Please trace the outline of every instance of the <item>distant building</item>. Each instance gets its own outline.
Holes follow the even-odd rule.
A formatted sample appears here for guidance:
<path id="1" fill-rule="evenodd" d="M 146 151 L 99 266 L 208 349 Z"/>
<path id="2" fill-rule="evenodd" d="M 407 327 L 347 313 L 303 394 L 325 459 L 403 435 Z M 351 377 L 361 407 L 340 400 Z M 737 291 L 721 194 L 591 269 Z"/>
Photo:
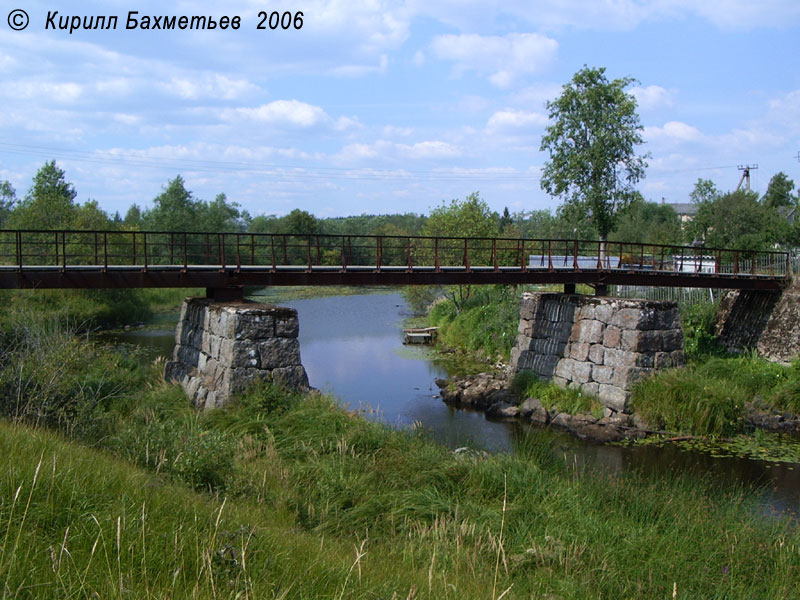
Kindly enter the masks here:
<path id="1" fill-rule="evenodd" d="M 782 217 L 791 225 L 793 225 L 798 215 L 798 211 L 797 207 L 793 206 L 779 206 L 777 208 L 778 214 Z"/>
<path id="2" fill-rule="evenodd" d="M 669 207 L 671 205 L 678 215 L 682 224 L 688 223 L 693 220 L 697 213 L 699 208 L 698 204 L 691 202 L 684 203 L 669 203 Z"/>

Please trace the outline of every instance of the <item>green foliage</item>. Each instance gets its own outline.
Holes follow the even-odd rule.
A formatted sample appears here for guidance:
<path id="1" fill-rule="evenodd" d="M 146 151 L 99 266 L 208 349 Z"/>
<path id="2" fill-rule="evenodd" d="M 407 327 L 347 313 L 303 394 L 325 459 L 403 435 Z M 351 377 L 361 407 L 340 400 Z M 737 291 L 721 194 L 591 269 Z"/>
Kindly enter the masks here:
<path id="1" fill-rule="evenodd" d="M 152 399 L 144 409 L 140 408 L 124 419 L 124 424 L 108 443 L 109 447 L 121 456 L 135 464 L 167 474 L 197 490 L 224 491 L 234 478 L 234 453 L 236 445 L 235 437 L 224 431 L 203 428 L 201 419 L 191 410 L 181 388 L 174 386 L 151 392 L 159 405 L 154 407 Z"/>
<path id="2" fill-rule="evenodd" d="M 150 470 L 150 475 L 106 453 L 81 448 L 41 431 L 0 424 L 0 454 L 11 457 L 0 480 L 0 590 L 22 590 L 29 597 L 217 597 L 383 598 L 400 597 L 463 598 L 510 597 L 669 597 L 675 580 L 686 597 L 712 597 L 724 588 L 726 598 L 792 597 L 799 562 L 797 528 L 779 520 L 765 520 L 754 511 L 758 493 L 724 490 L 698 477 L 628 473 L 610 476 L 565 467 L 552 435 L 521 434 L 515 453 L 491 456 L 479 452 L 453 453 L 415 431 L 398 431 L 351 414 L 323 395 L 289 395 L 277 388 L 253 388 L 230 408 L 203 414 L 193 411 L 179 388 L 159 382 L 155 368 L 143 370 L 136 359 L 115 364 L 118 398 L 101 408 L 106 431 L 95 443 Z M 71 352 L 58 353 L 61 359 L 91 355 L 87 342 L 76 340 Z M 80 361 L 68 364 L 76 380 L 85 381 L 90 365 Z M 7 362 L 12 366 L 25 359 L 21 351 Z M 94 352 L 116 357 L 115 353 L 95 347 Z"/>
<path id="3" fill-rule="evenodd" d="M 464 201 L 455 199 L 432 210 L 428 219 L 423 228 L 422 234 L 426 236 L 484 238 L 490 238 L 499 236 L 498 217 L 480 197 L 478 192 L 469 195 Z M 441 244 L 439 248 L 440 260 L 446 264 L 462 264 L 465 259 L 463 244 L 450 242 Z M 474 292 L 474 286 L 464 285 L 448 286 L 444 294 L 455 306 L 461 311 Z M 482 243 L 480 249 L 470 251 L 469 254 L 472 264 L 489 264 L 490 258 L 486 243 Z"/>
<path id="4" fill-rule="evenodd" d="M 37 320 L 50 321 L 57 321 L 61 324 L 82 331 L 88 331 L 100 327 L 110 328 L 143 321 L 152 314 L 151 303 L 154 299 L 170 295 L 169 307 L 174 309 L 191 290 L 179 290 L 177 297 L 175 290 L 100 289 L 96 290 L 0 290 L 0 299 L 4 304 L 4 312 L 0 317 L 0 329 L 7 324 L 30 318 L 35 315 Z"/>
<path id="5" fill-rule="evenodd" d="M 0 228 L 6 227 L 6 222 L 16 204 L 16 192 L 9 182 L 5 180 L 0 181 Z"/>
<path id="6" fill-rule="evenodd" d="M 75 202 L 77 194 L 72 184 L 67 181 L 63 170 L 56 166 L 55 161 L 50 161 L 40 168 L 34 177 L 32 186 L 25 198 L 19 202 L 8 220 L 8 227 L 23 229 L 56 229 L 69 228 L 76 219 L 78 206 Z"/>
<path id="7" fill-rule="evenodd" d="M 744 393 L 724 380 L 710 379 L 698 368 L 688 367 L 684 369 L 672 369 L 647 378 L 635 386 L 631 401 L 633 410 L 643 418 L 651 427 L 676 433 L 690 433 L 700 435 L 729 435 L 741 431 L 744 425 L 742 418 L 744 404 L 748 399 Z"/>
<path id="8" fill-rule="evenodd" d="M 680 244 L 682 240 L 682 231 L 680 218 L 672 206 L 665 204 L 635 200 L 624 210 L 620 213 L 615 231 L 611 239 L 620 241 L 653 244 Z"/>
<path id="9" fill-rule="evenodd" d="M 697 239 L 702 239 L 708 247 L 729 248 L 735 247 L 744 250 L 762 250 L 771 249 L 775 243 L 786 239 L 790 234 L 789 227 L 785 220 L 779 216 L 774 209 L 759 202 L 757 193 L 741 190 L 736 192 L 721 195 L 701 203 L 697 214 L 691 224 L 691 230 Z"/>
<path id="10" fill-rule="evenodd" d="M 784 172 L 778 172 L 771 178 L 766 192 L 760 202 L 766 206 L 772 208 L 777 208 L 783 206 L 788 207 L 792 207 L 796 205 L 798 200 L 796 196 L 792 193 L 795 186 L 794 182 Z"/>
<path id="11" fill-rule="evenodd" d="M 800 387 L 800 366 L 787 367 L 760 359 L 753 354 L 736 357 L 706 357 L 706 361 L 698 361 L 685 368 L 667 370 L 651 376 L 635 387 L 632 399 L 634 410 L 653 426 L 677 433 L 690 433 L 700 435 L 730 435 L 743 431 L 745 426 L 743 419 L 746 403 L 757 401 L 780 411 L 800 411 L 800 398 L 796 392 Z"/>
<path id="12" fill-rule="evenodd" d="M 179 175 L 167 183 L 162 193 L 153 200 L 153 208 L 143 213 L 133 204 L 125 219 L 126 224 L 136 228 L 138 220 L 145 230 L 156 231 L 236 232 L 245 230 L 246 213 L 241 212 L 237 203 L 228 201 L 225 194 L 218 194 L 214 201 L 210 202 L 195 199 L 191 191 L 186 188 L 184 179 Z"/>
<path id="13" fill-rule="evenodd" d="M 6 324 L 0 343 L 4 349 L 0 359 L 0 415 L 23 422 L 44 425 L 58 429 L 72 436 L 90 440 L 98 438 L 105 430 L 107 413 L 111 405 L 143 382 L 143 373 L 139 368 L 141 357 L 135 353 L 126 355 L 107 352 L 76 336 L 75 330 L 64 326 L 56 321 L 48 322 L 27 319 Z"/>
<path id="14" fill-rule="evenodd" d="M 439 340 L 447 346 L 470 351 L 490 360 L 497 358 L 508 359 L 516 336 L 519 317 L 518 300 L 515 287 L 503 286 L 484 286 L 463 303 L 457 304 L 451 300 L 436 303 L 429 316 L 429 323 L 439 327 Z"/>
<path id="15" fill-rule="evenodd" d="M 428 236 L 475 237 L 496 237 L 499 233 L 497 214 L 493 212 L 485 201 L 481 199 L 478 192 L 470 194 L 465 200 L 452 199 L 449 204 L 443 204 L 431 210 L 429 217 L 423 228 L 422 234 Z"/>
<path id="16" fill-rule="evenodd" d="M 682 326 L 684 337 L 684 347 L 686 360 L 690 362 L 698 360 L 704 357 L 717 356 L 724 354 L 725 350 L 717 341 L 714 327 L 717 303 L 697 303 L 699 304 L 680 305 Z"/>
<path id="17" fill-rule="evenodd" d="M 597 398 L 583 394 L 576 390 L 562 388 L 550 382 L 541 380 L 533 373 L 529 371 L 520 371 L 514 375 L 511 384 L 511 389 L 521 398 L 538 398 L 550 412 L 562 412 L 572 415 L 580 413 L 590 413 L 598 417 L 602 417 L 602 406 Z"/>
<path id="18" fill-rule="evenodd" d="M 555 100 L 547 103 L 550 122 L 542 139 L 540 150 L 549 152 L 550 158 L 544 166 L 541 182 L 542 188 L 551 195 L 562 198 L 566 206 L 576 210 L 584 217 L 590 215 L 601 239 L 605 240 L 614 228 L 618 212 L 639 196 L 633 187 L 644 175 L 646 164 L 644 158 L 635 154 L 636 147 L 643 142 L 641 125 L 636 110 L 636 100 L 624 90 L 635 80 L 626 78 L 609 81 L 605 75 L 605 69 L 585 67 L 574 75 L 572 81 L 563 87 L 561 95 Z"/>
<path id="19" fill-rule="evenodd" d="M 283 219 L 285 230 L 281 232 L 296 235 L 313 235 L 319 232 L 319 224 L 317 220 L 313 215 L 306 211 L 298 209 L 294 209 Z"/>
<path id="20" fill-rule="evenodd" d="M 719 198 L 722 194 L 716 187 L 714 183 L 710 180 L 699 178 L 690 194 L 690 198 L 693 203 L 702 205 L 710 203 Z"/>
<path id="21" fill-rule="evenodd" d="M 412 286 L 405 286 L 403 289 L 403 296 L 415 315 L 423 315 L 427 314 L 428 310 L 438 298 L 442 296 L 443 291 L 441 286 L 417 285 Z"/>

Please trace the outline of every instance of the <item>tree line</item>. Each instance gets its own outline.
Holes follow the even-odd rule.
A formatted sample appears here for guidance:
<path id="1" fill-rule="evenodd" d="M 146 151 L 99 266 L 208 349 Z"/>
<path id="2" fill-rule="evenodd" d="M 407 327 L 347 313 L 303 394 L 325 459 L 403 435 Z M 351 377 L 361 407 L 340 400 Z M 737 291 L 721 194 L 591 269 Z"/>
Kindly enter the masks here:
<path id="1" fill-rule="evenodd" d="M 105 212 L 95 200 L 77 202 L 77 191 L 54 161 L 49 161 L 38 170 L 27 193 L 19 199 L 9 181 L 0 181 L 0 229 L 71 229 L 269 233 L 304 235 L 371 235 L 404 236 L 411 235 L 528 238 L 600 239 L 597 222 L 567 201 L 554 212 L 547 210 L 511 212 L 506 207 L 501 214 L 492 210 L 478 192 L 443 203 L 426 215 L 407 213 L 321 218 L 298 208 L 283 216 L 269 215 L 252 216 L 222 192 L 210 201 L 196 198 L 180 175 L 168 181 L 147 209 L 134 203 L 123 216 Z M 672 205 L 647 201 L 635 196 L 615 214 L 614 229 L 608 233 L 608 240 L 660 244 L 689 244 L 750 249 L 800 246 L 800 213 L 794 218 L 799 201 L 794 182 L 783 172 L 772 177 L 764 196 L 745 190 L 722 192 L 709 180 L 699 179 L 687 199 L 697 208 L 692 220 L 683 223 Z"/>

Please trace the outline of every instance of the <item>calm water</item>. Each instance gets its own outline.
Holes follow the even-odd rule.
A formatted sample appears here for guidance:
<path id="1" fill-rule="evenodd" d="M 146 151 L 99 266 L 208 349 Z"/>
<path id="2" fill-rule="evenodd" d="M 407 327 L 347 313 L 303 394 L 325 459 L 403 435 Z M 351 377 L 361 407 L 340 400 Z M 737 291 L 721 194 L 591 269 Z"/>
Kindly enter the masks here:
<path id="1" fill-rule="evenodd" d="M 510 451 L 530 426 L 514 422 L 492 422 L 481 413 L 448 407 L 437 396 L 436 378 L 449 376 L 444 367 L 434 362 L 432 354 L 427 348 L 402 345 L 402 321 L 408 316 L 405 301 L 400 294 L 372 294 L 360 296 L 342 296 L 280 302 L 284 306 L 295 308 L 299 315 L 301 356 L 312 386 L 333 394 L 352 409 L 363 411 L 366 417 L 397 427 L 422 426 L 440 442 L 452 448 L 468 445 L 494 452 Z M 692 471 L 731 485 L 754 483 L 763 487 L 765 513 L 797 514 L 800 505 L 800 465 L 735 458 L 713 458 L 707 454 L 674 448 L 605 446 L 582 442 L 566 434 L 555 436 L 556 450 L 571 464 L 616 473 L 641 469 L 649 471 Z M 161 317 L 164 328 L 137 330 L 103 336 L 109 342 L 135 344 L 146 348 L 152 356 L 171 356 L 176 315 Z"/>

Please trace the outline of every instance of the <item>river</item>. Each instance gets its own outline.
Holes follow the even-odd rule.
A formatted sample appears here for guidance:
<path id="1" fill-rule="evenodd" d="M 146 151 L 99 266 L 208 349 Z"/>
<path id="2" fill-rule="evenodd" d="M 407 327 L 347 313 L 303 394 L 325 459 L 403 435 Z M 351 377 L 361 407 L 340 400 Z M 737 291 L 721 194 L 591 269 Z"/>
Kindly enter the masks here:
<path id="1" fill-rule="evenodd" d="M 429 348 L 403 345 L 402 322 L 409 316 L 404 297 L 396 293 L 385 293 L 281 301 L 281 305 L 297 309 L 299 318 L 301 356 L 312 386 L 332 394 L 351 409 L 361 411 L 367 418 L 380 421 L 394 427 L 423 427 L 439 442 L 451 448 L 469 446 L 493 452 L 510 452 L 523 434 L 535 426 L 514 422 L 492 421 L 479 412 L 451 408 L 438 399 L 434 379 L 450 375 Z M 731 457 L 716 458 L 707 453 L 688 451 L 672 447 L 600 445 L 581 441 L 563 433 L 554 437 L 555 450 L 568 462 L 585 468 L 620 473 L 630 470 L 665 471 L 691 471 L 704 477 L 714 477 L 724 485 L 757 484 L 762 491 L 762 509 L 767 514 L 795 515 L 800 507 L 800 465 Z M 145 348 L 152 357 L 171 355 L 177 314 L 161 315 L 148 328 L 104 335 L 104 339 L 116 343 L 131 343 Z"/>

